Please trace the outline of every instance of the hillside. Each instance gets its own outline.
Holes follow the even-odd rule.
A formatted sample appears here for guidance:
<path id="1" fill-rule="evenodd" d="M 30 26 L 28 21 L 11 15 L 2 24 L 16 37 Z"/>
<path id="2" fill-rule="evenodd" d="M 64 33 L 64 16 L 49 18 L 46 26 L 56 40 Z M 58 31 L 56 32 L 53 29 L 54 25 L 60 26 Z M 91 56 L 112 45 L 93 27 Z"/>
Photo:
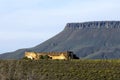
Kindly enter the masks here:
<path id="1" fill-rule="evenodd" d="M 119 80 L 120 78 L 120 61 L 118 60 L 78 60 L 64 61 L 52 60 L 54 61 L 48 60 L 41 60 L 31 61 L 27 60 L 29 61 L 21 60 L 0 60 L 0 80 Z"/>
<path id="2" fill-rule="evenodd" d="M 18 51 L 2 54 L 0 55 L 0 59 L 18 59 L 24 56 L 24 52 L 27 51 L 44 52 L 55 51 L 59 52 L 60 51 L 73 51 L 79 58 L 94 59 L 111 59 L 120 58 L 120 35 L 119 37 L 120 31 L 120 21 L 96 21 L 94 22 L 75 23 L 69 23 L 65 26 L 64 30 L 55 36 L 48 40 L 32 48 L 24 49 L 16 50 Z"/>

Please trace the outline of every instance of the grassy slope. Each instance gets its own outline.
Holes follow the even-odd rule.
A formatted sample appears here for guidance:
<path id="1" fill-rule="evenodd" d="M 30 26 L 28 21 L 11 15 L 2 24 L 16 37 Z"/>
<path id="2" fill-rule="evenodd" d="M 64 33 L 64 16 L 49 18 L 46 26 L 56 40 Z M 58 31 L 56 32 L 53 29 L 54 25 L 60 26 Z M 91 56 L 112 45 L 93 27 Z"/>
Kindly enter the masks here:
<path id="1" fill-rule="evenodd" d="M 35 61 L 15 60 L 0 60 L 0 80 L 120 80 L 120 60 L 78 60 L 64 61 L 60 61 L 54 60 L 56 61 L 48 60 Z"/>

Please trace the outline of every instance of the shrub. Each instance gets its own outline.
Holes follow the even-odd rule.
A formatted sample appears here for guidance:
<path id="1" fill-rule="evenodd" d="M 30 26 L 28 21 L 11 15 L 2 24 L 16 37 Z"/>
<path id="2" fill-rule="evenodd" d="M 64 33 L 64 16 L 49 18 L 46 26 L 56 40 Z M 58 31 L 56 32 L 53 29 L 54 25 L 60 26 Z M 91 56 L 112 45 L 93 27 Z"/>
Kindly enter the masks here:
<path id="1" fill-rule="evenodd" d="M 27 57 L 23 57 L 22 60 L 31 60 L 31 59 Z"/>
<path id="2" fill-rule="evenodd" d="M 46 59 L 44 60 L 53 59 L 47 55 L 41 55 L 40 54 L 39 59 Z"/>

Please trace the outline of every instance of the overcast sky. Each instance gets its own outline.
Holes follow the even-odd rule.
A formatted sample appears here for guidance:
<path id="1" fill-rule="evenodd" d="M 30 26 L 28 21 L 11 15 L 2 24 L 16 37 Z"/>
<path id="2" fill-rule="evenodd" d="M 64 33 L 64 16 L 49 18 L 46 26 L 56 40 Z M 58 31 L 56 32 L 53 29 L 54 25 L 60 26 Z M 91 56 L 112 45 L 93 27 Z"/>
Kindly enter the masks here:
<path id="1" fill-rule="evenodd" d="M 25 48 L 32 47 L 39 44 L 44 41 L 50 38 L 58 33 L 63 30 L 66 24 L 66 23 L 75 22 L 95 21 L 116 20 L 120 20 L 120 0 L 0 0 L 0 53 L 2 53 L 16 50 L 21 48 Z"/>

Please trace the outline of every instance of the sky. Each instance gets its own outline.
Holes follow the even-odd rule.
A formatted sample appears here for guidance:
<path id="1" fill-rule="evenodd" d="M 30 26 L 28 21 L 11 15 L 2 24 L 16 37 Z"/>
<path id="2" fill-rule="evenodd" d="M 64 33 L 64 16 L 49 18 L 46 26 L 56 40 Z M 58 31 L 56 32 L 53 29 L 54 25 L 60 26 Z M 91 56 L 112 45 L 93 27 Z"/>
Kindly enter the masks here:
<path id="1" fill-rule="evenodd" d="M 57 34 L 63 30 L 66 24 L 66 23 L 77 22 L 96 21 L 109 21 L 113 20 L 118 21 L 120 20 L 120 0 L 0 0 L 0 53 L 10 52 L 18 49 L 25 48 L 33 47 L 43 42 Z"/>

